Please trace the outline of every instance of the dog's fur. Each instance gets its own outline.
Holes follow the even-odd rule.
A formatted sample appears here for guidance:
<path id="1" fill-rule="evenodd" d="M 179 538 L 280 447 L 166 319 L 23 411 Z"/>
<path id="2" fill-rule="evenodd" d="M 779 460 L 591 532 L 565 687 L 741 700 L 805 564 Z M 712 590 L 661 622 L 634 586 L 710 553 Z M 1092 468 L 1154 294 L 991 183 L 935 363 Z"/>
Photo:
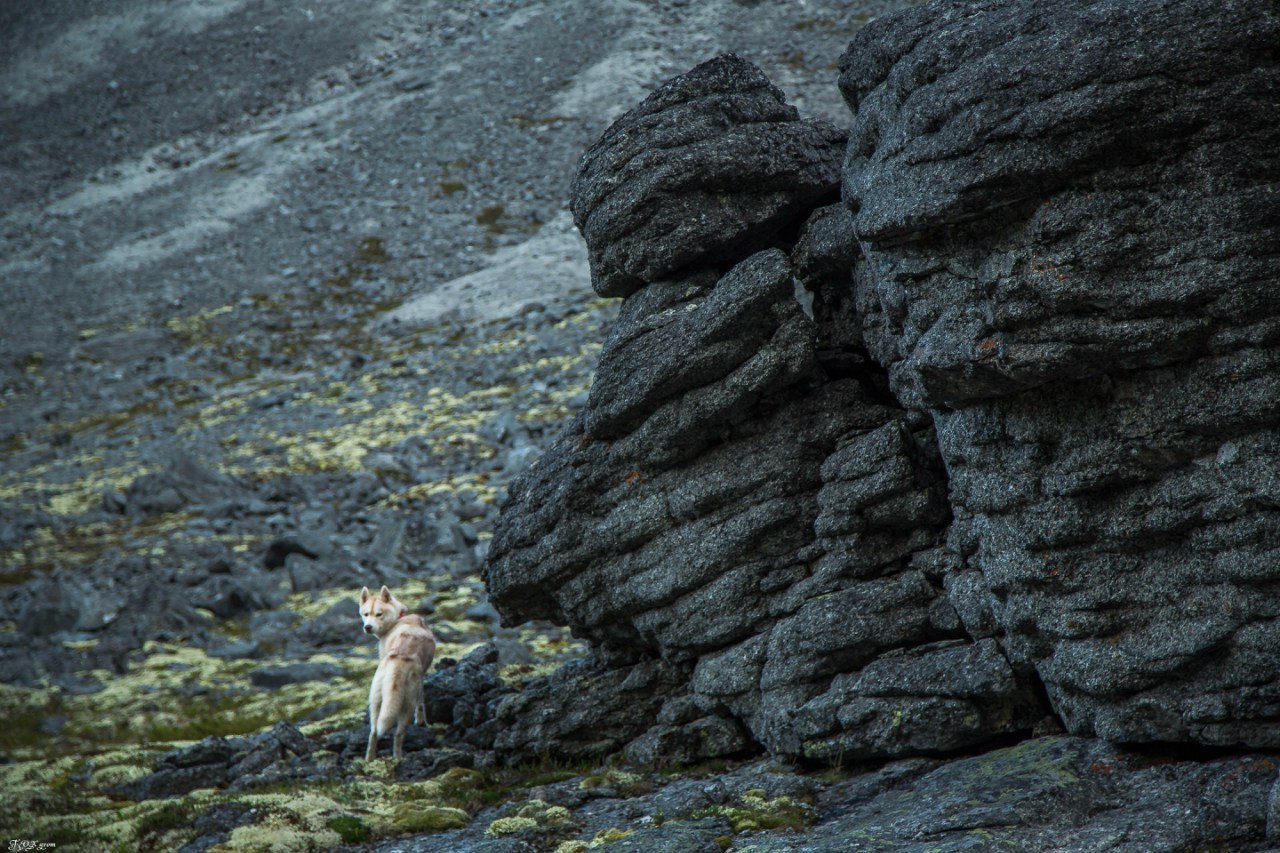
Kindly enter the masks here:
<path id="1" fill-rule="evenodd" d="M 370 734 L 365 758 L 372 761 L 376 756 L 378 738 L 389 732 L 393 722 L 397 724 L 394 740 L 394 759 L 402 759 L 404 736 L 411 717 L 420 725 L 426 724 L 423 684 L 423 678 L 434 656 L 436 645 L 435 638 L 421 616 L 411 613 L 384 585 L 378 594 L 371 594 L 367 587 L 361 589 L 360 611 L 365 632 L 378 636 L 380 662 L 372 683 L 369 696 Z"/>

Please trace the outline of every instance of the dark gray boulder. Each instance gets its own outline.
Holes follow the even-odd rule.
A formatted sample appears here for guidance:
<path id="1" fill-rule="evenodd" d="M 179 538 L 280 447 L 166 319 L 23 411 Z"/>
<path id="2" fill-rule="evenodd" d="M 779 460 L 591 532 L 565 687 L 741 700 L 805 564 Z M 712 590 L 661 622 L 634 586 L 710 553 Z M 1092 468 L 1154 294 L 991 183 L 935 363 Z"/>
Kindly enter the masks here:
<path id="1" fill-rule="evenodd" d="M 234 783 L 242 789 L 255 785 L 270 784 L 274 779 L 262 779 L 261 772 L 274 765 L 305 763 L 320 747 L 288 721 L 280 721 L 272 729 L 251 737 L 209 737 L 193 745 L 168 752 L 158 757 L 152 773 L 134 780 L 114 786 L 109 790 L 113 797 L 133 800 L 158 799 L 180 796 L 198 788 L 219 787 Z"/>
<path id="2" fill-rule="evenodd" d="M 345 670 L 338 665 L 324 662 L 304 661 L 275 666 L 260 667 L 249 672 L 248 679 L 254 686 L 274 689 L 292 684 L 314 681 L 328 681 L 345 676 Z"/>
<path id="3" fill-rule="evenodd" d="M 1275 248 L 1280 242 L 1280 59 L 1280 12 L 1269 2 L 934 2 L 873 23 L 859 34 L 842 60 L 841 87 L 856 116 L 842 182 L 864 259 L 855 276 L 865 341 L 904 406 L 931 412 L 947 470 L 953 521 L 947 542 L 961 563 L 946 584 L 967 629 L 976 636 L 995 634 L 1017 668 L 1034 667 L 1069 731 L 1120 740 L 1280 746 L 1280 596 L 1280 303 Z"/>
<path id="4" fill-rule="evenodd" d="M 199 508 L 220 503 L 249 503 L 252 499 L 252 493 L 234 478 L 211 469 L 184 450 L 174 453 L 162 470 L 137 477 L 128 487 L 125 493 L 125 508 L 130 515 L 147 516 L 176 512 L 190 507 Z"/>
<path id="5" fill-rule="evenodd" d="M 782 229 L 803 220 L 818 200 L 836 198 L 844 133 L 826 122 L 800 119 L 797 111 L 754 65 L 732 54 L 713 59 L 663 84 L 637 107 L 619 118 L 585 154 L 573 187 L 572 212 L 590 253 L 593 286 L 603 296 L 627 296 L 646 283 L 695 267 L 717 267 L 732 263 Z"/>
<path id="6" fill-rule="evenodd" d="M 501 701 L 512 690 L 499 675 L 499 648 L 492 642 L 478 647 L 467 654 L 460 662 L 446 657 L 437 662 L 434 670 L 425 678 L 424 699 L 428 721 L 449 724 L 445 741 L 473 749 L 491 750 L 497 733 L 496 713 Z"/>

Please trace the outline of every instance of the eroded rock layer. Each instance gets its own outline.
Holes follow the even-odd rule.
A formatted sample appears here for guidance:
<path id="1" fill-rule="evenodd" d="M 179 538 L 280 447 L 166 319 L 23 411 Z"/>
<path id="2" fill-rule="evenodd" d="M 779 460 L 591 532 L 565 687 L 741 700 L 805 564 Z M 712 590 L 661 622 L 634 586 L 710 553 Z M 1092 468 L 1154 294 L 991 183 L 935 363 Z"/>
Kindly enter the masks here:
<path id="1" fill-rule="evenodd" d="M 950 583 L 973 636 L 995 633 L 1016 665 L 1033 664 L 1070 731 L 1116 739 L 1280 746 L 1280 434 L 1280 253 L 1280 22 L 1274 5 L 1247 2 L 1168 4 L 1127 2 L 933 4 L 867 27 L 842 59 L 841 87 L 856 116 L 842 181 L 867 261 L 857 271 L 857 303 L 868 345 L 904 406 L 931 411 L 950 478 L 950 548 L 963 564 Z"/>

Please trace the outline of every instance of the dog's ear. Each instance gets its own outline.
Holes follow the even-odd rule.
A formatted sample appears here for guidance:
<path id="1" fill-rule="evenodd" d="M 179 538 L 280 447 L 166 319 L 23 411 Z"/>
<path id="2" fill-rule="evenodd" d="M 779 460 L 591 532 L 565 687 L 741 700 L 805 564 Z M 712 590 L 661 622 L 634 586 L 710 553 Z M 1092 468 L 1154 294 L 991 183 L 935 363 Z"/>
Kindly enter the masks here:
<path id="1" fill-rule="evenodd" d="M 385 602 L 390 602 L 392 598 L 392 595 L 389 589 L 386 585 L 383 585 L 380 591 L 380 595 L 381 599 Z"/>
<path id="2" fill-rule="evenodd" d="M 364 604 L 370 597 L 371 593 L 367 587 L 363 587 L 361 591 L 360 598 L 361 604 Z"/>

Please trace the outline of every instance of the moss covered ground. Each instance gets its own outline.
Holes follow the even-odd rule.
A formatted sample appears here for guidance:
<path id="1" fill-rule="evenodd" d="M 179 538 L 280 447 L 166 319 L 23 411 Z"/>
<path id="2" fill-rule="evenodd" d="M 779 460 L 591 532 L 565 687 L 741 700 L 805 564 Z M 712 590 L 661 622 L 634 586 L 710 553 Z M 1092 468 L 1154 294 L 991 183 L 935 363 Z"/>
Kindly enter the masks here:
<path id="1" fill-rule="evenodd" d="M 511 476 L 484 426 L 509 415 L 534 442 L 550 440 L 584 397 L 613 305 L 590 297 L 563 303 L 538 323 L 497 321 L 470 328 L 451 322 L 389 334 L 376 329 L 377 317 L 408 293 L 381 244 L 364 240 L 345 267 L 309 292 L 267 295 L 160 322 L 183 365 L 181 380 L 146 373 L 96 404 L 63 399 L 59 418 L 29 420 L 0 446 L 0 504 L 18 508 L 34 521 L 23 536 L 0 542 L 0 587 L 21 603 L 28 585 L 71 572 L 91 584 L 109 586 L 123 557 L 140 554 L 157 577 L 174 572 L 199 575 L 201 554 L 218 553 L 249 564 L 279 532 L 249 520 L 212 525 L 199 504 L 154 516 L 104 511 L 104 496 L 123 495 L 138 477 L 157 471 L 162 450 L 185 444 L 199 449 L 202 462 L 258 495 L 289 479 L 310 481 L 343 496 L 348 484 L 373 473 L 379 488 L 359 514 L 412 523 L 478 505 L 469 526 L 483 544 Z M 455 770 L 424 784 L 395 782 L 385 762 L 353 762 L 336 781 L 233 794 L 208 788 L 163 801 L 131 802 L 111 789 L 150 774 L 158 756 L 211 736 L 255 735 L 286 719 L 315 739 L 362 727 L 376 654 L 360 631 L 352 585 L 292 592 L 278 608 L 309 621 L 350 600 L 351 645 L 313 651 L 302 659 L 331 666 L 332 677 L 266 688 L 251 683 L 252 670 L 300 662 L 266 647 L 253 658 L 214 656 L 209 651 L 250 635 L 247 615 L 224 620 L 205 609 L 188 636 L 168 631 L 144 640 L 113 666 L 103 666 L 96 631 L 56 631 L 34 642 L 52 643 L 91 692 L 39 675 L 0 684 L 0 831 L 8 837 L 51 842 L 66 850 L 171 850 L 199 834 L 194 820 L 218 805 L 251 808 L 254 818 L 230 831 L 218 850 L 316 850 L 393 835 L 456 828 L 514 784 Z M 416 541 L 400 549 L 407 578 L 394 586 L 402 601 L 429 604 L 440 641 L 436 656 L 458 658 L 494 634 L 485 616 L 467 615 L 483 594 L 477 573 L 436 563 L 430 575 L 414 569 Z M 562 631 L 534 625 L 517 634 L 533 659 L 503 673 L 515 685 L 580 653 L 583 647 Z M 23 611 L 0 610 L 0 641 L 12 672 L 23 672 Z M 131 328 L 86 329 L 81 338 L 131 334 Z M 355 521 L 346 539 L 357 544 L 370 538 Z M 32 362 L 29 372 L 40 379 L 43 363 Z"/>

